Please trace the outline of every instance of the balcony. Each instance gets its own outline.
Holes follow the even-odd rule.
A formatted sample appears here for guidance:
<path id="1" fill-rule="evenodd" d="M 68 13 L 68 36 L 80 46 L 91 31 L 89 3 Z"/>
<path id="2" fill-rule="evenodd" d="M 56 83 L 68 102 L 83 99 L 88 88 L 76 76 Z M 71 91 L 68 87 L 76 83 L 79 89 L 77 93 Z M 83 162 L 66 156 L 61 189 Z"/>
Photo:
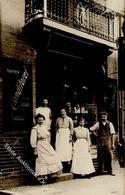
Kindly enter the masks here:
<path id="1" fill-rule="evenodd" d="M 26 0 L 25 13 L 25 22 L 26 26 L 39 19 L 42 19 L 42 24 L 51 28 L 55 28 L 61 30 L 65 32 L 71 33 L 82 38 L 86 38 L 90 40 L 94 40 L 97 42 L 107 45 L 111 47 L 115 47 L 114 32 L 115 17 L 115 13 L 111 10 L 107 8 L 106 9 L 105 2 L 106 0 L 99 1 L 87 0 L 59 0 L 61 1 L 55 0 Z M 103 1 L 103 4 L 98 3 Z"/>

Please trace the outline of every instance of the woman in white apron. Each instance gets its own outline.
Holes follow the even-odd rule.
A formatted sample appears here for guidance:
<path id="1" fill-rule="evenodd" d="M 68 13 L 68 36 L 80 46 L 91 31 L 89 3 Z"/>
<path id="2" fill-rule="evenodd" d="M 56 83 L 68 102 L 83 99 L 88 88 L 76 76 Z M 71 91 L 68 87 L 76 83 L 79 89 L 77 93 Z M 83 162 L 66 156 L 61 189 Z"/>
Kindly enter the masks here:
<path id="1" fill-rule="evenodd" d="M 76 140 L 74 144 L 74 150 L 72 163 L 71 172 L 75 175 L 77 175 L 85 177 L 90 177 L 90 173 L 91 174 L 96 171 L 95 170 L 92 160 L 91 154 L 90 151 L 90 138 L 89 131 L 88 129 L 84 127 L 84 122 L 85 122 L 84 118 L 81 118 L 79 124 L 79 126 L 74 129 L 74 132 Z"/>
<path id="2" fill-rule="evenodd" d="M 65 109 L 61 109 L 61 113 L 60 111 L 61 116 L 57 118 L 56 123 L 56 151 L 60 160 L 63 164 L 64 171 L 63 169 L 64 173 L 65 172 L 69 171 L 68 164 L 70 165 L 72 157 L 72 143 L 73 127 L 73 122 L 71 118 L 67 116 L 66 111 Z M 67 169 L 66 167 L 67 165 Z"/>

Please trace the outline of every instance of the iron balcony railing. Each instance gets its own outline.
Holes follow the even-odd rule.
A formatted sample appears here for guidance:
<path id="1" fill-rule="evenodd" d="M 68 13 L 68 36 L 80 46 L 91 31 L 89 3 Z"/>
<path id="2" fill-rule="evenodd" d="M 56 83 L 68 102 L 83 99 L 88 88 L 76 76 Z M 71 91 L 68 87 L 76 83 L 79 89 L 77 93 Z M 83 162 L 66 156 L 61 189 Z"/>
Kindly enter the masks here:
<path id="1" fill-rule="evenodd" d="M 106 7 L 106 0 L 55 0 L 26 0 L 25 9 L 25 21 L 26 25 L 31 22 L 35 19 L 39 17 L 44 17 L 63 24 L 72 27 L 76 29 L 90 34 L 110 41 L 114 41 L 114 23 L 115 15 L 114 11 L 111 10 Z"/>

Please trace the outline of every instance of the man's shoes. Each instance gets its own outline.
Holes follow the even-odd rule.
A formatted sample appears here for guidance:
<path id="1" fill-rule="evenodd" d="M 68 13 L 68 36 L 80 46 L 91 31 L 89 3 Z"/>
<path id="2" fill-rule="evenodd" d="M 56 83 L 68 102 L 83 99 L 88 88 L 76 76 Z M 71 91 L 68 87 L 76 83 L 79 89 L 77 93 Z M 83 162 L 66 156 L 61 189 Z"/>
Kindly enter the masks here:
<path id="1" fill-rule="evenodd" d="M 116 174 L 108 172 L 107 174 L 112 176 L 116 176 L 114 175 Z"/>

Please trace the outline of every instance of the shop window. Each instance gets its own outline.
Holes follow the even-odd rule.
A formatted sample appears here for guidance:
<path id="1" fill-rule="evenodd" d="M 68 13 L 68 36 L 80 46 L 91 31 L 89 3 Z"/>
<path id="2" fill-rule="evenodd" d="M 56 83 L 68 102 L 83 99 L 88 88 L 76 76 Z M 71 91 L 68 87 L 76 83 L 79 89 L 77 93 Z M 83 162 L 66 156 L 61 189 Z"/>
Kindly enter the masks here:
<path id="1" fill-rule="evenodd" d="M 26 131 L 32 124 L 32 77 L 31 64 L 28 64 L 24 62 L 18 61 L 11 59 L 5 59 L 2 61 L 3 69 L 3 116 L 4 130 L 14 130 L 18 131 L 21 130 Z"/>

